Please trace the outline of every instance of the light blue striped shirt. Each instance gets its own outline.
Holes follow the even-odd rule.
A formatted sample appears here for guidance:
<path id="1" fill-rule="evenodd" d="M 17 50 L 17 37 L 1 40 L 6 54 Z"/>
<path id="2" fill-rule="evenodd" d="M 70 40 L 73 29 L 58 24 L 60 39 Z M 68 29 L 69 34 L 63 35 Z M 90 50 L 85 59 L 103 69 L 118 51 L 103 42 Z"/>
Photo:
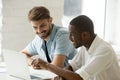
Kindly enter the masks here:
<path id="1" fill-rule="evenodd" d="M 69 39 L 69 34 L 66 28 L 60 27 L 53 24 L 52 26 L 53 28 L 48 41 L 47 44 L 48 53 L 51 60 L 53 60 L 54 56 L 54 55 L 59 54 L 64 55 L 66 56 L 65 65 L 69 64 L 68 63 L 68 60 L 72 59 L 76 53 L 77 52 L 73 45 Z M 32 42 L 28 44 L 28 47 L 27 45 L 26 49 L 31 55 L 35 55 L 39 54 L 41 59 L 45 60 L 46 61 L 47 61 L 45 53 L 45 47 L 44 40 L 42 39 L 37 35 L 36 35 Z"/>

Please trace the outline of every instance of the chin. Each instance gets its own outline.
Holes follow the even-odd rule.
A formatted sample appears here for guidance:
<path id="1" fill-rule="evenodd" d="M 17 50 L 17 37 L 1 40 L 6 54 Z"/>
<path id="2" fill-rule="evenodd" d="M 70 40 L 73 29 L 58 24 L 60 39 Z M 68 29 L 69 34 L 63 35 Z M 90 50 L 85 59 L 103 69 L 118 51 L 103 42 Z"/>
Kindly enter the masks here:
<path id="1" fill-rule="evenodd" d="M 76 49 L 77 48 L 78 48 L 82 46 L 83 45 L 74 45 Z"/>
<path id="2" fill-rule="evenodd" d="M 38 36 L 42 39 L 46 39 L 46 37 L 44 36 Z"/>
<path id="3" fill-rule="evenodd" d="M 76 48 L 78 48 L 78 46 L 76 45 L 73 46 Z"/>
<path id="4" fill-rule="evenodd" d="M 75 46 L 76 49 L 80 47 L 76 46 Z"/>

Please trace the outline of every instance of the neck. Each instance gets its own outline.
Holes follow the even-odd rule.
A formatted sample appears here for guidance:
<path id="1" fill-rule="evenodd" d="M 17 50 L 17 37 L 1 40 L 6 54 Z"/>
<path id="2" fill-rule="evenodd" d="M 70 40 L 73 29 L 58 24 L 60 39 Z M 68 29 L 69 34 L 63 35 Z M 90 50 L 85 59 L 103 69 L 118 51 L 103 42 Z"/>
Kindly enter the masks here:
<path id="1" fill-rule="evenodd" d="M 85 46 L 87 49 L 87 51 L 90 47 L 96 36 L 95 33 L 94 35 L 90 35 L 90 37 L 88 41 Z"/>
<path id="2" fill-rule="evenodd" d="M 48 41 L 48 37 L 45 39 L 44 39 L 47 43 Z"/>
<path id="3" fill-rule="evenodd" d="M 50 27 L 50 31 L 48 37 L 44 39 L 47 43 L 48 41 L 53 28 L 51 23 Z"/>

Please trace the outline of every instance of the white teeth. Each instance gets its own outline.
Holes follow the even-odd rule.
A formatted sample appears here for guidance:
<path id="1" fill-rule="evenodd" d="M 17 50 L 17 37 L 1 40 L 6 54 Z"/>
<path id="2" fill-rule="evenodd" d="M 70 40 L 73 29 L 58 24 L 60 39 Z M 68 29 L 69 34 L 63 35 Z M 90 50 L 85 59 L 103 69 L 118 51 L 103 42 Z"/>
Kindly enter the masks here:
<path id="1" fill-rule="evenodd" d="M 41 34 L 45 33 L 43 32 L 39 33 Z"/>
<path id="2" fill-rule="evenodd" d="M 40 35 L 45 35 L 45 32 L 41 32 Z"/>
<path id="3" fill-rule="evenodd" d="M 40 33 L 44 33 L 46 32 L 42 32 Z"/>

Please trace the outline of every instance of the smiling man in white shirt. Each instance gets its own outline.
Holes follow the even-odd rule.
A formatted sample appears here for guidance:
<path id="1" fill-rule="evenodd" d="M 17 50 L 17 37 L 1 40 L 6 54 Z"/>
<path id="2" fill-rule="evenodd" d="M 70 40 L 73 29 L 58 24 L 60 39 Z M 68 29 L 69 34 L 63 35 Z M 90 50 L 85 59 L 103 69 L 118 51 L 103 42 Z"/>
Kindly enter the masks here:
<path id="1" fill-rule="evenodd" d="M 73 43 L 76 48 L 80 47 L 80 49 L 78 53 L 76 55 L 69 63 L 70 64 L 66 69 L 62 69 L 51 64 L 45 62 L 40 59 L 34 60 L 34 62 L 38 64 L 42 67 L 55 73 L 61 77 L 57 77 L 56 79 L 59 80 L 59 78 L 62 77 L 63 79 L 68 80 L 120 80 L 120 72 L 117 57 L 115 53 L 110 44 L 109 44 L 97 36 L 94 32 L 94 27 L 93 23 L 90 18 L 84 15 L 81 15 L 73 19 L 70 23 L 69 27 L 70 35 L 70 39 Z M 40 63 L 37 63 L 38 62 Z"/>

